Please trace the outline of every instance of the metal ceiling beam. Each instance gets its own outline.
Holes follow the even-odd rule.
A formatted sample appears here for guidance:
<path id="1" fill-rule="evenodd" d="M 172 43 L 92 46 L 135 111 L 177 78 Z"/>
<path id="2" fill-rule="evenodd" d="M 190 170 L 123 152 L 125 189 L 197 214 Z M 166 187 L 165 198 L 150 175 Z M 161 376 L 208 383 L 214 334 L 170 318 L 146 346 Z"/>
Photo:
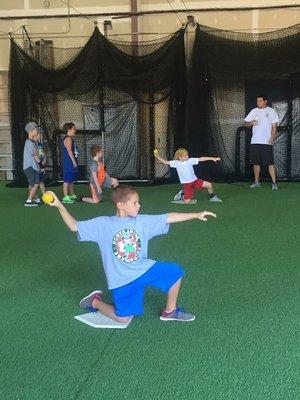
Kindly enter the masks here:
<path id="1" fill-rule="evenodd" d="M 197 13 L 206 12 L 242 11 L 265 10 L 271 10 L 293 8 L 300 8 L 300 4 L 292 3 L 293 4 L 278 5 L 272 6 L 250 7 L 224 7 L 198 8 L 185 8 L 169 10 L 153 10 L 149 11 L 129 12 L 91 13 L 70 13 L 70 17 L 74 18 L 95 17 L 102 17 L 125 18 L 130 18 L 134 16 L 150 15 L 157 14 L 171 14 L 193 12 L 199 12 Z M 62 14 L 33 15 L 11 16 L 0 16 L 0 20 L 8 20 L 31 19 L 38 19 L 61 18 L 66 18 L 66 13 Z"/>

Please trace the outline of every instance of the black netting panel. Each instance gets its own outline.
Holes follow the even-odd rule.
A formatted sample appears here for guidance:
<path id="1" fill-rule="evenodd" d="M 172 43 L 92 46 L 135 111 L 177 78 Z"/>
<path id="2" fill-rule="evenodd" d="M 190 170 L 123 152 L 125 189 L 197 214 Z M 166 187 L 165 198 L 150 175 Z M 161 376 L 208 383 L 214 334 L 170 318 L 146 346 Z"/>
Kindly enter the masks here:
<path id="1" fill-rule="evenodd" d="M 299 78 L 296 78 L 300 71 L 300 49 L 299 42 L 300 24 L 280 31 L 258 34 L 251 34 L 214 30 L 201 26 L 197 26 L 189 78 L 186 121 L 187 133 L 187 145 L 191 153 L 195 155 L 220 155 L 222 159 L 221 168 L 218 175 L 224 178 L 237 177 L 242 178 L 251 172 L 248 163 L 249 132 L 246 141 L 246 130 L 238 130 L 243 124 L 245 115 L 256 106 L 256 94 L 265 93 L 270 97 L 269 105 L 275 108 L 281 119 L 279 127 L 278 137 L 274 146 L 274 153 L 279 177 L 283 179 L 292 179 L 299 178 L 299 155 L 300 151 L 299 142 Z"/>
<path id="2" fill-rule="evenodd" d="M 279 176 L 283 179 L 298 179 L 300 158 L 300 93 L 299 86 L 300 66 L 299 25 L 274 32 L 259 34 L 249 34 L 215 30 L 198 25 L 195 32 L 185 36 L 185 29 L 163 39 L 141 42 L 109 41 L 96 30 L 83 48 L 63 49 L 52 48 L 51 42 L 42 42 L 32 53 L 26 54 L 13 40 L 11 44 L 10 79 L 12 119 L 12 138 L 15 180 L 22 180 L 22 153 L 25 136 L 23 129 L 28 120 L 38 120 L 46 128 L 45 139 L 49 153 L 49 168 L 53 168 L 53 178 L 59 178 L 59 134 L 55 134 L 65 122 L 74 122 L 79 130 L 78 139 L 83 152 L 80 158 L 82 177 L 88 178 L 89 155 L 88 150 L 91 140 L 104 145 L 106 163 L 111 173 L 119 177 L 150 180 L 169 176 L 169 171 L 155 161 L 152 152 L 156 146 L 167 159 L 172 158 L 174 150 L 180 146 L 187 146 L 191 155 L 220 155 L 223 160 L 219 169 L 214 163 L 208 172 L 203 164 L 199 166 L 202 177 L 209 179 L 222 178 L 227 179 L 249 177 L 251 169 L 248 163 L 249 144 L 251 132 L 242 128 L 245 115 L 254 107 L 257 93 L 265 92 L 270 98 L 270 105 L 276 109 L 280 116 L 279 134 L 273 149 Z M 188 69 L 188 91 L 186 87 L 186 61 L 191 63 Z"/>
<path id="3" fill-rule="evenodd" d="M 291 151 L 290 155 L 291 165 L 291 177 L 295 178 L 300 179 L 300 75 L 296 76 L 292 81 L 292 113 L 291 120 L 292 118 L 291 129 Z"/>
<path id="4" fill-rule="evenodd" d="M 18 181 L 23 180 L 22 163 L 22 151 L 25 138 L 24 126 L 28 120 L 38 121 L 45 129 L 45 141 L 49 149 L 48 160 L 48 168 L 53 169 L 52 178 L 57 179 L 60 175 L 60 136 L 59 131 L 65 122 L 74 122 L 78 130 L 76 141 L 80 148 L 79 164 L 82 179 L 87 179 L 90 160 L 89 151 L 91 144 L 95 142 L 103 145 L 105 161 L 109 173 L 120 178 L 127 178 L 152 180 L 163 175 L 161 171 L 155 171 L 153 150 L 157 140 L 162 142 L 165 146 L 183 135 L 186 90 L 185 73 L 184 30 L 180 30 L 174 34 L 163 39 L 137 43 L 109 41 L 96 29 L 86 45 L 82 48 L 64 49 L 53 48 L 50 42 L 39 42 L 40 48 L 27 55 L 12 39 L 11 46 L 10 71 L 11 108 L 12 112 L 12 140 L 14 159 L 14 178 Z"/>

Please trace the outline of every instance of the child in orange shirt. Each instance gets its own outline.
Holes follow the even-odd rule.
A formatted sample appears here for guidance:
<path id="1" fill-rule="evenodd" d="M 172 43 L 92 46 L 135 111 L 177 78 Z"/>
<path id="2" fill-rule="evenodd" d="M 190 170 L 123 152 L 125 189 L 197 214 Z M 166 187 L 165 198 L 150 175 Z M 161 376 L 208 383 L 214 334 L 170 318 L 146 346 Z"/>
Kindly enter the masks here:
<path id="1" fill-rule="evenodd" d="M 117 179 L 109 176 L 105 171 L 104 165 L 102 161 L 103 154 L 103 150 L 101 146 L 97 145 L 92 145 L 91 150 L 92 162 L 90 168 L 90 179 L 91 197 L 83 197 L 81 200 L 84 202 L 96 204 L 100 202 L 102 198 L 102 186 L 108 188 L 112 188 L 117 187 L 119 183 Z"/>

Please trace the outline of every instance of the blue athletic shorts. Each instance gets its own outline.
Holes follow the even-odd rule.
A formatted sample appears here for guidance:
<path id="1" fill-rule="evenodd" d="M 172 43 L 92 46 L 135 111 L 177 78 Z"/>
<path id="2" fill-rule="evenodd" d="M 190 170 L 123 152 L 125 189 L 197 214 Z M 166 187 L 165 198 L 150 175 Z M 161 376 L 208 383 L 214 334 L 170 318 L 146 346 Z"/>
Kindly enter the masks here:
<path id="1" fill-rule="evenodd" d="M 72 183 L 78 179 L 78 173 L 76 172 L 64 172 L 63 175 L 63 181 L 66 183 Z"/>
<path id="2" fill-rule="evenodd" d="M 184 275 L 184 269 L 177 264 L 164 262 L 156 262 L 150 269 L 139 278 L 128 284 L 118 288 L 113 289 L 112 292 L 116 315 L 122 317 L 140 315 L 143 313 L 143 304 L 145 288 L 149 286 L 157 288 L 166 293 L 167 293 L 172 286 Z"/>

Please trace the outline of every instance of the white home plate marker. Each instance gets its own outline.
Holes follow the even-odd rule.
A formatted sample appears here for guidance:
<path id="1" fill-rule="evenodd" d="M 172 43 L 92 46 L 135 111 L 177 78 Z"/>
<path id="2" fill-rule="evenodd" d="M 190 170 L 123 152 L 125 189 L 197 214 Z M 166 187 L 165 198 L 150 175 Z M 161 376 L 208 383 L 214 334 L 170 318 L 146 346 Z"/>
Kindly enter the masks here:
<path id="1" fill-rule="evenodd" d="M 128 320 L 130 321 L 126 323 L 119 323 L 105 316 L 98 311 L 99 312 L 93 312 L 80 315 L 73 317 L 78 320 L 82 322 L 95 328 L 118 329 L 126 329 L 131 322 L 132 319 Z"/>

